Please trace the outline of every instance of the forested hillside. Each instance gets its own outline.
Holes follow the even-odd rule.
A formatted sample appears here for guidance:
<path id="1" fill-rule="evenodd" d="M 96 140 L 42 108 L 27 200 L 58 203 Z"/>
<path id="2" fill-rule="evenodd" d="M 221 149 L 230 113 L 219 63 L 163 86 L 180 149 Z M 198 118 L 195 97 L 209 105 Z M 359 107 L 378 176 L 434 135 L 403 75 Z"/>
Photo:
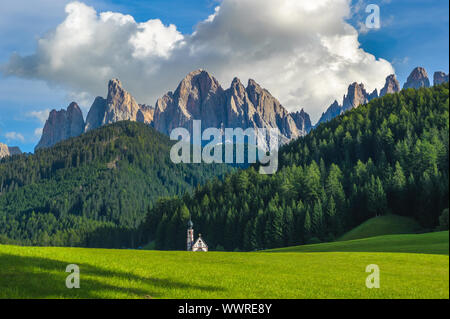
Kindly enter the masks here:
<path id="1" fill-rule="evenodd" d="M 208 182 L 191 196 L 187 195 L 182 198 L 162 199 L 149 213 L 146 221 L 138 231 L 144 242 L 154 241 L 158 249 L 184 249 L 186 223 L 191 215 L 197 232 L 201 232 L 212 249 L 249 250 L 287 246 L 335 239 L 340 235 L 372 217 L 391 213 L 415 218 L 424 227 L 430 229 L 438 226 L 441 213 L 449 206 L 449 96 L 448 83 L 428 89 L 407 90 L 380 98 L 346 113 L 328 123 L 321 125 L 308 135 L 282 148 L 280 152 L 281 169 L 272 176 L 259 175 L 255 167 L 229 175 L 221 182 Z"/>
<path id="2" fill-rule="evenodd" d="M 202 233 L 211 249 L 252 250 L 332 240 L 372 217 L 391 213 L 415 218 L 425 229 L 435 228 L 444 209 L 448 208 L 449 194 L 449 98 L 448 83 L 431 89 L 407 90 L 374 100 L 318 127 L 308 135 L 280 149 L 280 168 L 277 174 L 270 176 L 258 174 L 258 166 L 230 174 L 220 179 L 231 168 L 224 165 L 174 165 L 169 158 L 172 143 L 167 137 L 142 124 L 126 122 L 116 123 L 29 155 L 14 156 L 0 161 L 0 243 L 101 247 L 135 247 L 153 241 L 158 249 L 185 249 L 186 222 L 191 217 L 195 224 L 195 230 Z M 195 193 L 188 192 L 200 184 Z"/>
<path id="3" fill-rule="evenodd" d="M 128 122 L 120 122 L 88 133 L 80 137 L 65 141 L 52 148 L 40 150 L 33 155 L 22 155 L 0 160 L 0 243 L 14 243 L 30 245 L 49 245 L 107 247 L 131 247 L 135 245 L 134 230 L 140 224 L 156 199 L 162 196 L 180 195 L 216 176 L 221 176 L 231 168 L 224 165 L 174 165 L 169 158 L 172 142 L 166 136 L 143 124 Z"/>

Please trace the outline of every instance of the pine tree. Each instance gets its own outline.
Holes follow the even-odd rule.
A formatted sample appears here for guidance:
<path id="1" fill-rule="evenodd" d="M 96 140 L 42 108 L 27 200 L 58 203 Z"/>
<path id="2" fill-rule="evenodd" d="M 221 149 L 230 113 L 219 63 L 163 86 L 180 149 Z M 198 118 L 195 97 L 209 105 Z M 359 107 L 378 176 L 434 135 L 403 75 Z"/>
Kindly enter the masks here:
<path id="1" fill-rule="evenodd" d="M 266 247 L 275 248 L 282 247 L 284 243 L 283 226 L 283 214 L 281 210 L 277 208 L 277 202 L 276 198 L 269 203 L 268 212 L 268 219 L 266 225 L 265 235 Z"/>
<path id="2" fill-rule="evenodd" d="M 320 199 L 321 197 L 321 181 L 320 170 L 316 162 L 312 161 L 311 165 L 307 167 L 306 171 L 305 182 L 304 180 L 305 186 L 305 193 L 308 201 L 310 202 L 314 202 Z"/>
<path id="3" fill-rule="evenodd" d="M 331 196 L 328 201 L 326 210 L 327 230 L 332 232 L 336 232 L 338 229 L 337 230 L 336 213 L 336 207 L 335 202 L 333 196 Z"/>
<path id="4" fill-rule="evenodd" d="M 322 206 L 320 201 L 318 201 L 314 204 L 313 208 L 312 221 L 312 227 L 316 236 L 320 236 L 319 237 L 323 235 L 323 213 Z"/>
<path id="5" fill-rule="evenodd" d="M 367 193 L 368 203 L 368 209 L 367 207 L 369 213 L 371 217 L 379 216 L 383 215 L 387 213 L 387 204 L 386 195 L 383 188 L 382 183 L 379 177 L 376 178 L 372 175 L 369 183 L 366 189 Z"/>
<path id="6" fill-rule="evenodd" d="M 283 230 L 284 246 L 291 246 L 295 244 L 295 228 L 293 212 L 292 208 L 288 206 L 284 211 L 284 219 L 283 223 L 284 225 Z"/>
<path id="7" fill-rule="evenodd" d="M 332 163 L 330 170 L 325 186 L 326 192 L 328 197 L 333 197 L 337 201 L 339 209 L 343 209 L 345 201 L 345 193 L 342 184 L 343 175 L 342 172 L 338 166 Z"/>
<path id="8" fill-rule="evenodd" d="M 308 238 L 310 238 L 312 230 L 312 224 L 310 216 L 308 209 L 305 214 L 304 227 L 305 241 Z"/>

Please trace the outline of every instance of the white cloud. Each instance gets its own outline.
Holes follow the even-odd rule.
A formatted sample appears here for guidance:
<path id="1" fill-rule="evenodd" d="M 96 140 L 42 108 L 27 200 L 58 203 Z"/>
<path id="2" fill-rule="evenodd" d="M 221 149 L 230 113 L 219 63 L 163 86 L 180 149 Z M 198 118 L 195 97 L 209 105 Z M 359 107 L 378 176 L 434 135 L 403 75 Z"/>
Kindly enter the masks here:
<path id="1" fill-rule="evenodd" d="M 77 91 L 79 92 L 69 92 L 66 96 L 66 100 L 73 102 L 75 102 L 79 105 L 83 112 L 84 116 L 87 116 L 87 114 L 95 98 L 91 93 L 87 92 L 81 92 Z"/>
<path id="2" fill-rule="evenodd" d="M 33 111 L 26 113 L 26 116 L 29 117 L 37 119 L 41 124 L 45 124 L 46 121 L 49 115 L 50 111 L 49 109 L 44 109 L 46 110 L 37 111 Z"/>
<path id="3" fill-rule="evenodd" d="M 15 132 L 7 132 L 9 133 L 5 133 L 4 137 L 5 136 L 8 142 L 13 141 L 19 141 L 23 143 L 25 140 L 24 136 L 22 134 Z"/>
<path id="4" fill-rule="evenodd" d="M 406 56 L 402 58 L 395 58 L 392 60 L 392 64 L 395 65 L 405 65 L 409 63 L 410 62 L 410 58 L 407 56 Z"/>
<path id="5" fill-rule="evenodd" d="M 188 72 L 200 68 L 206 69 L 218 78 L 224 87 L 228 87 L 234 77 L 238 76 L 244 81 L 251 77 L 268 89 L 291 111 L 304 107 L 316 120 L 334 99 L 341 99 L 349 84 L 356 81 L 364 83 L 369 90 L 382 87 L 386 76 L 394 72 L 390 63 L 374 56 L 360 48 L 357 30 L 345 21 L 352 13 L 349 0 L 279 0 L 223 0 L 215 13 L 199 23 L 191 35 L 182 35 L 174 25 L 166 26 L 159 20 L 150 20 L 144 23 L 137 23 L 132 16 L 109 12 L 97 14 L 94 9 L 79 2 L 70 3 L 66 8 L 67 17 L 55 30 L 40 39 L 35 54 L 28 56 L 13 55 L 3 69 L 3 73 L 27 78 L 42 79 L 52 84 L 62 85 L 77 94 L 93 95 L 105 95 L 107 80 L 118 76 L 140 103 L 153 104 L 157 98 L 176 87 L 178 83 Z"/>
<path id="6" fill-rule="evenodd" d="M 34 132 L 34 136 L 37 137 L 41 138 L 39 137 L 41 137 L 43 132 L 43 128 L 36 128 Z"/>

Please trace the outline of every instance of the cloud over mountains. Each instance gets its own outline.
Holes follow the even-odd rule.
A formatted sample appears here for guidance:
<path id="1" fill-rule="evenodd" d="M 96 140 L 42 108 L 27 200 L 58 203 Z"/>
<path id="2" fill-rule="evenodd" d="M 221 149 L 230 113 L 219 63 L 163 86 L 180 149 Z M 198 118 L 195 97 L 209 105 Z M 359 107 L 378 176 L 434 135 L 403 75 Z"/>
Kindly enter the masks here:
<path id="1" fill-rule="evenodd" d="M 358 31 L 345 21 L 352 14 L 349 0 L 279 0 L 223 0 L 212 15 L 198 24 L 192 34 L 181 34 L 175 25 L 165 25 L 157 19 L 138 24 L 132 16 L 113 12 L 96 13 L 95 9 L 80 2 L 73 2 L 66 5 L 66 19 L 52 31 L 39 39 L 35 53 L 28 56 L 13 55 L 7 64 L 1 66 L 3 74 L 41 80 L 62 86 L 77 95 L 105 95 L 104 88 L 106 81 L 118 76 L 140 103 L 152 104 L 169 89 L 175 87 L 186 74 L 195 69 L 203 68 L 215 75 L 226 88 L 236 75 L 244 81 L 252 77 L 265 87 L 291 111 L 297 110 L 303 107 L 316 119 L 334 99 L 341 99 L 350 82 L 363 82 L 369 91 L 383 86 L 386 76 L 394 72 L 390 63 L 362 50 L 358 41 Z"/>

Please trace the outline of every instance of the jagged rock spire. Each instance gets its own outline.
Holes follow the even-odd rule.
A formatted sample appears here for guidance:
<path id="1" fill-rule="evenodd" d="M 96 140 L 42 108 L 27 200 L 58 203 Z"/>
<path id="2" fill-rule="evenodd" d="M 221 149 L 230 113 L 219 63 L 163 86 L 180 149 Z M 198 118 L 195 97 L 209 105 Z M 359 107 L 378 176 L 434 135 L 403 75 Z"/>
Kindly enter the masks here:
<path id="1" fill-rule="evenodd" d="M 421 67 L 416 67 L 409 76 L 406 83 L 405 83 L 403 88 L 406 89 L 410 88 L 417 89 L 424 87 L 426 88 L 430 87 L 430 82 L 428 76 L 428 75 L 425 69 Z"/>
<path id="2" fill-rule="evenodd" d="M 38 144 L 35 149 L 50 147 L 61 141 L 81 135 L 84 131 L 85 124 L 82 112 L 77 103 L 72 102 L 65 111 L 64 109 L 59 111 L 53 110 L 50 112 L 49 117 L 45 124 L 42 136 Z"/>
<path id="3" fill-rule="evenodd" d="M 395 74 L 394 74 L 387 76 L 385 86 L 381 89 L 380 96 L 380 97 L 390 94 L 396 93 L 400 91 L 400 85 L 397 79 L 396 78 Z"/>

